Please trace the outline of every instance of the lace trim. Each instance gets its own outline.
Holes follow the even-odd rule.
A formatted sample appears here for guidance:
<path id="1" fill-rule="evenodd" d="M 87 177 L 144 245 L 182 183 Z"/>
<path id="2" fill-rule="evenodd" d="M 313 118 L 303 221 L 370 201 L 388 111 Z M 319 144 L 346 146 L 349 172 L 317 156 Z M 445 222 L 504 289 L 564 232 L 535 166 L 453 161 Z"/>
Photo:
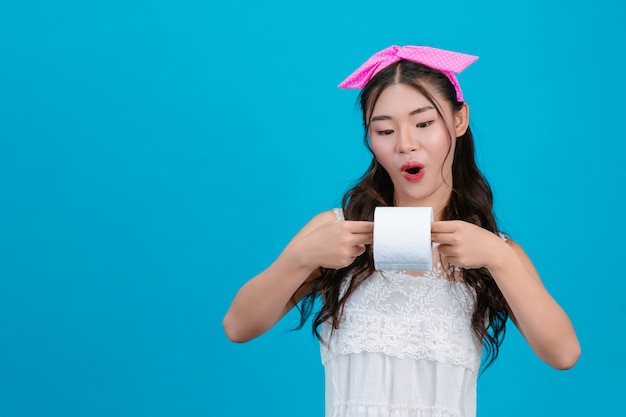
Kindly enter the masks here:
<path id="1" fill-rule="evenodd" d="M 417 315 L 455 317 L 462 321 L 470 319 L 473 312 L 475 300 L 475 293 L 473 289 L 458 281 L 443 279 L 441 266 L 439 262 L 434 269 L 421 276 L 410 275 L 402 271 L 377 271 L 358 287 L 346 302 L 344 314 L 348 314 L 352 311 L 359 312 L 409 316 Z M 344 295 L 349 283 L 349 278 L 343 281 L 340 291 L 340 296 Z"/>
<path id="2" fill-rule="evenodd" d="M 331 328 L 330 324 L 324 323 L 322 330 L 322 339 L 331 343 L 321 344 L 321 358 L 324 365 L 339 355 L 379 352 L 396 358 L 418 360 L 422 359 L 465 367 L 476 372 L 480 364 L 482 346 L 467 326 L 453 317 L 400 317 L 365 314 L 361 313 L 344 317 L 339 329 L 335 329 L 330 338 Z"/>
<path id="3" fill-rule="evenodd" d="M 377 403 L 364 403 L 348 401 L 349 402 L 335 402 L 333 412 L 329 414 L 332 417 L 348 416 L 371 417 L 459 417 L 462 415 L 459 412 L 442 407 L 433 406 L 431 407 L 422 407 L 407 405 L 375 404 Z"/>

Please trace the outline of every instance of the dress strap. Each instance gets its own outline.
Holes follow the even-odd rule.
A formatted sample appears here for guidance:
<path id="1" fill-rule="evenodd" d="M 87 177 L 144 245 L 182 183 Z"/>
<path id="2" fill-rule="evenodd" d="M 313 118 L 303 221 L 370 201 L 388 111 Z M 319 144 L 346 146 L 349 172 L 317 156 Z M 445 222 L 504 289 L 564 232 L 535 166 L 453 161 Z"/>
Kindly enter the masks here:
<path id="1" fill-rule="evenodd" d="M 340 208 L 334 208 L 333 211 L 335 214 L 337 218 L 337 220 L 341 220 L 341 221 L 345 220 L 343 213 L 343 210 Z"/>

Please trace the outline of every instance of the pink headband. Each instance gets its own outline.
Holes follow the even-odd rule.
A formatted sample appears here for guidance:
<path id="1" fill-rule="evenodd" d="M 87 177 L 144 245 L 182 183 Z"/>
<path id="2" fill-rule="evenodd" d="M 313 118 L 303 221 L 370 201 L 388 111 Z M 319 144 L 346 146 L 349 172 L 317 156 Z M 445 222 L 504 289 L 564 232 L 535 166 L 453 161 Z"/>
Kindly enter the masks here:
<path id="1" fill-rule="evenodd" d="M 447 76 L 454 86 L 456 91 L 457 101 L 462 102 L 463 97 L 459 83 L 455 75 L 461 72 L 479 58 L 479 57 L 460 53 L 424 46 L 398 46 L 394 45 L 380 51 L 372 56 L 354 72 L 339 84 L 339 88 L 363 88 L 370 80 L 373 76 L 386 67 L 401 60 L 407 60 L 425 65 L 440 71 Z"/>

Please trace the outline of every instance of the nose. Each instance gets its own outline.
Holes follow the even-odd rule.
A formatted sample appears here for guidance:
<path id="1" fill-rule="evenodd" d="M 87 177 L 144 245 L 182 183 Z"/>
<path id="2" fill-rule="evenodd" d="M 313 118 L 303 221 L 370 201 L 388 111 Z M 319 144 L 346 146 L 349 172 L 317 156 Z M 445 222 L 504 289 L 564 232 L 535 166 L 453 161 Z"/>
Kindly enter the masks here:
<path id="1" fill-rule="evenodd" d="M 398 136 L 397 149 L 399 153 L 409 153 L 418 150 L 420 146 L 419 140 L 416 133 L 413 129 L 407 128 L 403 128 Z"/>

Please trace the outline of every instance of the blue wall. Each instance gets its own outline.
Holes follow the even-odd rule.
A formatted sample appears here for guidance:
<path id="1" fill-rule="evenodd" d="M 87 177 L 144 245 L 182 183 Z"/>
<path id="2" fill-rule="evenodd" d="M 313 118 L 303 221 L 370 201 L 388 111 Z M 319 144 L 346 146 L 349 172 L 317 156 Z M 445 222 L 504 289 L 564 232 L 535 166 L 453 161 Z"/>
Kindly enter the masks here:
<path id="1" fill-rule="evenodd" d="M 512 325 L 498 362 L 479 380 L 479 416 L 614 415 L 623 409 L 618 401 L 626 385 L 622 314 L 626 249 L 621 195 L 624 185 L 625 136 L 623 132 L 626 86 L 621 70 L 626 7 L 610 0 L 563 2 L 564 7 L 536 0 L 487 6 L 483 2 L 345 1 L 284 2 L 168 0 L 138 1 L 19 1 L 0 4 L 0 416 L 321 416 L 323 412 L 323 375 L 317 344 L 308 330 L 289 333 L 297 318 L 292 314 L 262 338 L 240 346 L 226 341 L 220 322 L 236 290 L 275 258 L 292 235 L 315 213 L 338 205 L 343 192 L 365 169 L 370 159 L 362 147 L 359 115 L 354 106 L 357 92 L 339 90 L 335 86 L 371 54 L 391 44 L 425 44 L 481 56 L 460 78 L 470 108 L 480 163 L 495 191 L 497 213 L 503 228 L 529 252 L 550 291 L 569 312 L 582 342 L 583 354 L 578 365 L 567 373 L 553 370 L 536 358 Z"/>

